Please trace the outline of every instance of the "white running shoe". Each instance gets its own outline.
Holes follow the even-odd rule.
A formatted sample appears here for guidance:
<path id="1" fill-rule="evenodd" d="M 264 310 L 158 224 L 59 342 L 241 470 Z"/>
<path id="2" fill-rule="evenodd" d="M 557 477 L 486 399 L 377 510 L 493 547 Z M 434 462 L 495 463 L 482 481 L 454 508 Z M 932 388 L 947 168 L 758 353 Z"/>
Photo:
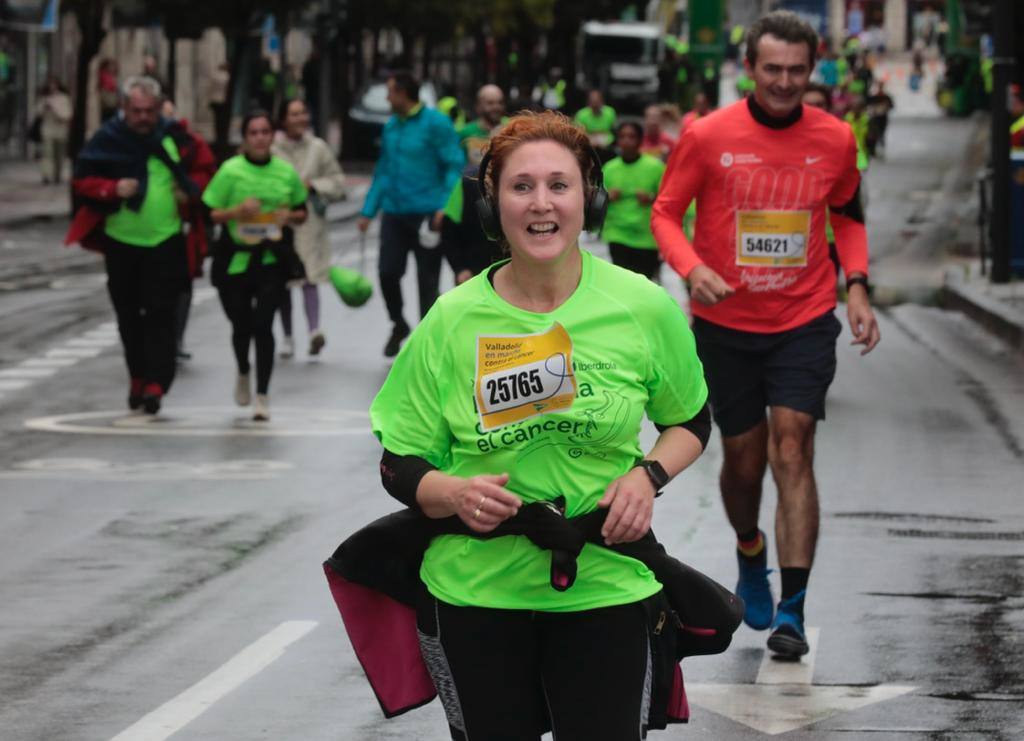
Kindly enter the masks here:
<path id="1" fill-rule="evenodd" d="M 269 408 L 269 396 L 265 394 L 256 394 L 255 399 L 253 418 L 254 421 L 269 421 L 270 417 Z"/>
<path id="2" fill-rule="evenodd" d="M 250 374 L 240 374 L 237 376 L 234 396 L 236 403 L 240 406 L 248 406 L 251 402 L 251 393 Z"/>
<path id="3" fill-rule="evenodd" d="M 292 336 L 287 335 L 283 337 L 281 344 L 281 349 L 278 355 L 283 359 L 289 359 L 295 356 L 295 344 Z"/>

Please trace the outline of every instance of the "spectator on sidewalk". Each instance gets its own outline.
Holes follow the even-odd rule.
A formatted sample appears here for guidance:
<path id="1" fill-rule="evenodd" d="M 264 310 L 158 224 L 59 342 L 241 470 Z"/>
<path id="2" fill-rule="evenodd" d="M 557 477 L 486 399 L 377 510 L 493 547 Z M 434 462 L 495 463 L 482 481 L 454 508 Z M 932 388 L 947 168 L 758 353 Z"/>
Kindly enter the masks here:
<path id="1" fill-rule="evenodd" d="M 156 415 L 173 380 L 176 364 L 175 306 L 188 278 L 181 208 L 197 202 L 201 191 L 183 167 L 181 153 L 168 131 L 167 122 L 159 115 L 162 99 L 159 84 L 147 77 L 128 78 L 123 89 L 122 116 L 108 119 L 82 150 L 75 165 L 73 188 L 77 209 L 64 244 L 78 243 L 104 253 L 110 295 L 117 319 L 130 379 L 128 408 Z M 203 228 L 201 222 L 191 224 L 191 229 Z"/>
<path id="2" fill-rule="evenodd" d="M 100 106 L 100 119 L 102 123 L 117 114 L 119 104 L 118 67 L 117 61 L 111 58 L 103 58 L 98 65 L 97 88 Z"/>
<path id="3" fill-rule="evenodd" d="M 42 153 L 41 166 L 43 184 L 57 184 L 61 182 L 64 161 L 67 155 L 67 145 L 69 133 L 69 126 L 73 113 L 72 101 L 65 88 L 56 77 L 51 76 L 42 90 L 37 105 L 37 114 L 40 119 L 40 132 Z"/>
<path id="4" fill-rule="evenodd" d="M 427 246 L 420 240 L 420 231 L 428 226 L 431 219 L 439 217 L 463 167 L 464 157 L 455 131 L 449 118 L 436 110 L 426 108 L 419 98 L 420 83 L 409 72 L 393 72 L 387 81 L 388 100 L 393 112 L 383 130 L 380 156 L 357 225 L 360 232 L 365 233 L 379 210 L 383 212 L 380 233 L 379 275 L 381 290 L 393 327 L 384 349 L 385 357 L 394 357 L 411 330 L 404 317 L 401 284 L 410 251 L 416 258 L 419 294 L 420 316 L 424 317 L 438 296 L 442 251 Z"/>

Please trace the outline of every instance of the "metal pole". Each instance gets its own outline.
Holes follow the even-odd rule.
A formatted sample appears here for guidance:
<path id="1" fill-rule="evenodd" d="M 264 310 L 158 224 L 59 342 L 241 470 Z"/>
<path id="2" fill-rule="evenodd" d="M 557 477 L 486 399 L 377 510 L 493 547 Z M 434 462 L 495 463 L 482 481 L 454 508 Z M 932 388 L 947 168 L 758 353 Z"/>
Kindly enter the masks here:
<path id="1" fill-rule="evenodd" d="M 1013 26 L 1013 0 L 995 0 L 993 19 L 993 38 L 994 42 L 991 151 L 993 178 L 991 234 L 992 258 L 991 279 L 993 283 L 1007 283 L 1010 279 L 1010 139 L 1009 90 L 1012 68 L 1014 63 L 1012 46 Z"/>

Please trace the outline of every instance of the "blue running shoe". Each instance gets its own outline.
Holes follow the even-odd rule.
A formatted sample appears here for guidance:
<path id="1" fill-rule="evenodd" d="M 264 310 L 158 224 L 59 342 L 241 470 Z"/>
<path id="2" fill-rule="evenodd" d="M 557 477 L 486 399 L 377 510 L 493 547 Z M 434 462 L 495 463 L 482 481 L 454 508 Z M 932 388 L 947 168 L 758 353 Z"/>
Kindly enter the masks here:
<path id="1" fill-rule="evenodd" d="M 739 567 L 739 576 L 736 593 L 745 602 L 744 622 L 751 628 L 755 630 L 766 630 L 772 625 L 774 606 L 774 602 L 768 578 L 772 570 L 760 565 L 754 564 L 737 551 L 737 556 Z"/>
<path id="2" fill-rule="evenodd" d="M 809 646 L 807 642 L 801 612 L 798 608 L 804 599 L 805 591 L 803 590 L 791 598 L 781 601 L 771 626 L 772 632 L 767 641 L 768 649 L 781 658 L 792 659 L 797 659 L 809 652 Z"/>

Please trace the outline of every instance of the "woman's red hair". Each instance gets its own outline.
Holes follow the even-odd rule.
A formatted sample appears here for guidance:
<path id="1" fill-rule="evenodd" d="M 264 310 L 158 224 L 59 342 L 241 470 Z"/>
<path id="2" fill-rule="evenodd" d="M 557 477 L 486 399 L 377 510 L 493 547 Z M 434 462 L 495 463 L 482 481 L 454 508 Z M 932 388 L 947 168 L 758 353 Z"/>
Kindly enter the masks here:
<path id="1" fill-rule="evenodd" d="M 588 191 L 594 164 L 591 154 L 591 146 L 587 135 L 565 115 L 554 111 L 547 110 L 542 112 L 522 111 L 512 117 L 500 131 L 490 139 L 488 151 L 490 159 L 485 182 L 481 183 L 481 190 L 494 199 L 502 170 L 507 159 L 514 150 L 525 143 L 541 141 L 552 141 L 562 145 L 572 153 L 578 162 L 585 187 Z"/>

